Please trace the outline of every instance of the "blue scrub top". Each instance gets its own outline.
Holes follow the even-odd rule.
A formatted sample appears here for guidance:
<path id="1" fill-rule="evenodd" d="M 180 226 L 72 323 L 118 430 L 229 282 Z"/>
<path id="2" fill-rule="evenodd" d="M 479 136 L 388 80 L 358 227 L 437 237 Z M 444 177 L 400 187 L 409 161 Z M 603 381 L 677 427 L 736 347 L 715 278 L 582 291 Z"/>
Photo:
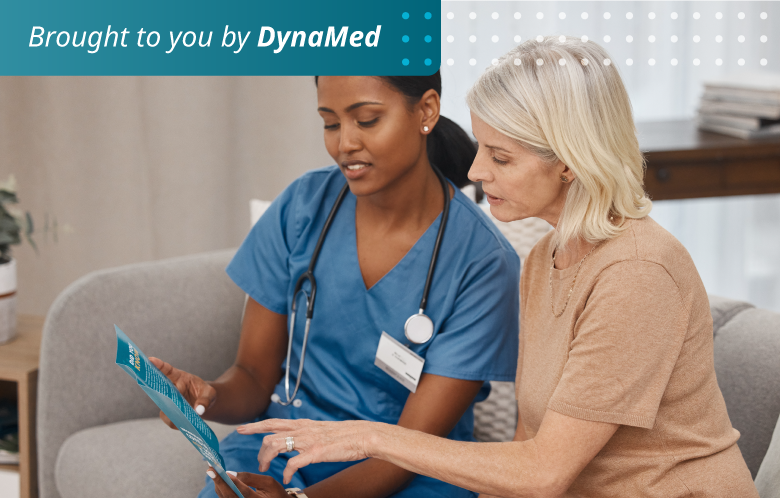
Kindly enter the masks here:
<path id="1" fill-rule="evenodd" d="M 262 418 L 333 420 L 359 419 L 397 424 L 410 391 L 373 364 L 382 330 L 407 345 L 403 327 L 408 317 L 417 313 L 442 215 L 438 217 L 399 263 L 370 289 L 366 289 L 358 262 L 355 222 L 356 197 L 348 192 L 324 241 L 314 273 L 318 287 L 299 396 L 302 407 L 271 404 Z M 456 188 L 425 312 L 435 323 L 434 339 L 410 348 L 425 359 L 424 372 L 463 380 L 514 380 L 518 353 L 520 260 L 515 251 L 481 210 Z M 305 272 L 326 219 L 345 180 L 337 166 L 310 171 L 294 182 L 276 199 L 253 228 L 226 270 L 229 276 L 256 302 L 276 313 L 289 315 L 296 281 Z M 297 374 L 303 337 L 306 304 L 300 293 L 291 362 L 291 384 Z M 453 440 L 473 441 L 473 412 L 470 408 L 450 435 Z M 283 379 L 274 391 L 285 400 Z M 490 390 L 487 384 L 477 400 L 485 398 Z"/>

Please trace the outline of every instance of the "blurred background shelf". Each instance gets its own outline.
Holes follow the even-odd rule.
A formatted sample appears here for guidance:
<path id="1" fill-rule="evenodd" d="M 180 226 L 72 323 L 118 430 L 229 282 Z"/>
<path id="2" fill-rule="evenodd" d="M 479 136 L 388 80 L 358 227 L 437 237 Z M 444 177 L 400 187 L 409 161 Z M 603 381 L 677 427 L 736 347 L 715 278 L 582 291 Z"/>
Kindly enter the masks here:
<path id="1" fill-rule="evenodd" d="M 0 471 L 19 472 L 20 498 L 37 498 L 37 469 L 35 428 L 37 381 L 41 336 L 44 320 L 43 316 L 18 315 L 18 336 L 9 343 L 0 346 L 0 397 L 16 400 L 19 411 L 19 427 L 20 461 L 19 465 L 0 465 Z"/>
<path id="2" fill-rule="evenodd" d="M 748 140 L 699 130 L 695 119 L 636 123 L 640 146 L 647 159 L 645 186 L 653 200 L 682 199 L 780 193 L 780 137 Z"/>

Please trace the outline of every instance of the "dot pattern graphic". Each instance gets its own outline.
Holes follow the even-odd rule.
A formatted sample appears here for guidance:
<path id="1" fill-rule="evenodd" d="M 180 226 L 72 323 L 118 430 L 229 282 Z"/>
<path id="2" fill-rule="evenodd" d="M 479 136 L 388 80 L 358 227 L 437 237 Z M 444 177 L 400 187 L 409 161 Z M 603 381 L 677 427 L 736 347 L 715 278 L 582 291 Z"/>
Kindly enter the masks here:
<path id="1" fill-rule="evenodd" d="M 613 58 L 603 60 L 604 64 L 636 68 L 675 67 L 686 63 L 690 66 L 725 70 L 740 67 L 771 67 L 780 71 L 780 52 L 771 49 L 767 35 L 780 28 L 780 24 L 771 22 L 769 13 L 751 7 L 725 3 L 702 4 L 691 3 L 674 10 L 657 6 L 663 2 L 652 2 L 654 10 L 648 9 L 643 2 L 622 2 L 588 4 L 585 9 L 566 10 L 574 2 L 561 2 L 562 8 L 551 10 L 539 10 L 540 3 L 529 4 L 529 9 L 518 3 L 519 10 L 496 10 L 497 2 L 485 2 L 485 7 L 472 3 L 470 11 L 453 2 L 443 14 L 447 21 L 442 20 L 443 60 L 449 66 L 457 66 L 459 60 L 472 66 L 484 67 L 488 64 L 498 64 L 498 57 L 525 40 L 532 39 L 542 42 L 545 35 L 556 34 L 555 42 L 568 43 L 562 33 L 579 37 L 582 42 L 594 39 L 603 44 Z M 404 19 L 421 14 L 418 12 L 402 12 Z M 403 43 L 410 42 L 409 35 L 404 34 Z M 520 58 L 512 60 L 515 65 L 522 65 Z M 425 35 L 424 41 L 431 43 L 431 35 Z M 555 66 L 567 64 L 563 58 Z M 542 59 L 535 61 L 537 65 L 544 65 Z M 456 36 L 465 32 L 468 36 Z"/>
<path id="2" fill-rule="evenodd" d="M 419 42 L 424 40 L 425 44 L 433 43 L 433 36 L 430 34 L 424 34 L 419 33 L 419 24 L 412 22 L 403 24 L 409 28 L 403 28 L 416 31 L 411 37 L 409 33 L 402 34 L 401 39 L 402 43 L 416 49 L 420 48 Z M 424 12 L 416 11 L 417 12 L 403 11 L 401 15 L 402 20 L 418 19 L 422 18 L 426 21 L 432 21 L 434 17 L 432 12 L 428 11 Z M 405 57 L 400 60 L 401 65 L 407 67 L 411 65 L 413 67 L 418 64 L 429 66 L 433 66 L 433 59 L 429 57 L 417 59 L 417 58 L 412 59 Z M 441 15 L 451 21 L 455 19 L 455 12 L 451 11 Z M 452 44 L 455 40 L 453 35 L 447 35 L 447 41 Z M 452 57 L 447 60 L 448 65 L 454 65 L 455 61 Z M 426 22 L 425 25 L 431 28 L 434 26 Z M 440 48 L 434 45 L 437 51 Z M 354 43 L 350 39 L 350 43 Z M 427 30 L 430 28 L 423 28 Z"/>

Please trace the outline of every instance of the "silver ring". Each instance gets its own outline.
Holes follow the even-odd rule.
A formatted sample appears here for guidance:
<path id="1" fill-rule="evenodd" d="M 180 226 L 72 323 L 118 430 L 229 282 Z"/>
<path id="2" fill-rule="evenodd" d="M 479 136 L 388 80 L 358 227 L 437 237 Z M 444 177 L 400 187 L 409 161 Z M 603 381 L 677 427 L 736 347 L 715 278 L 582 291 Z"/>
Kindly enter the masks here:
<path id="1" fill-rule="evenodd" d="M 295 444 L 294 442 L 294 438 L 292 437 L 287 437 L 285 438 L 286 446 L 286 452 L 290 452 L 294 451 Z"/>

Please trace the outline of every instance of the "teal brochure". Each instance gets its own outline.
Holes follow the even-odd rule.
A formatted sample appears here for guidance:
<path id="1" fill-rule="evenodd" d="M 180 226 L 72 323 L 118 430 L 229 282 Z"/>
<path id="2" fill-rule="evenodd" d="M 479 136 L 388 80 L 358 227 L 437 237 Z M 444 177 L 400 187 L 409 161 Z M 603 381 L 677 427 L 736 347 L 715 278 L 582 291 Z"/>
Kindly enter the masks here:
<path id="1" fill-rule="evenodd" d="M 225 471 L 223 458 L 219 452 L 219 443 L 217 437 L 210 428 L 183 397 L 173 383 L 158 369 L 152 364 L 144 354 L 127 336 L 124 332 L 115 325 L 117 345 L 116 363 L 131 376 L 146 393 L 203 456 L 213 468 L 235 493 L 238 497 L 244 498 Z"/>

